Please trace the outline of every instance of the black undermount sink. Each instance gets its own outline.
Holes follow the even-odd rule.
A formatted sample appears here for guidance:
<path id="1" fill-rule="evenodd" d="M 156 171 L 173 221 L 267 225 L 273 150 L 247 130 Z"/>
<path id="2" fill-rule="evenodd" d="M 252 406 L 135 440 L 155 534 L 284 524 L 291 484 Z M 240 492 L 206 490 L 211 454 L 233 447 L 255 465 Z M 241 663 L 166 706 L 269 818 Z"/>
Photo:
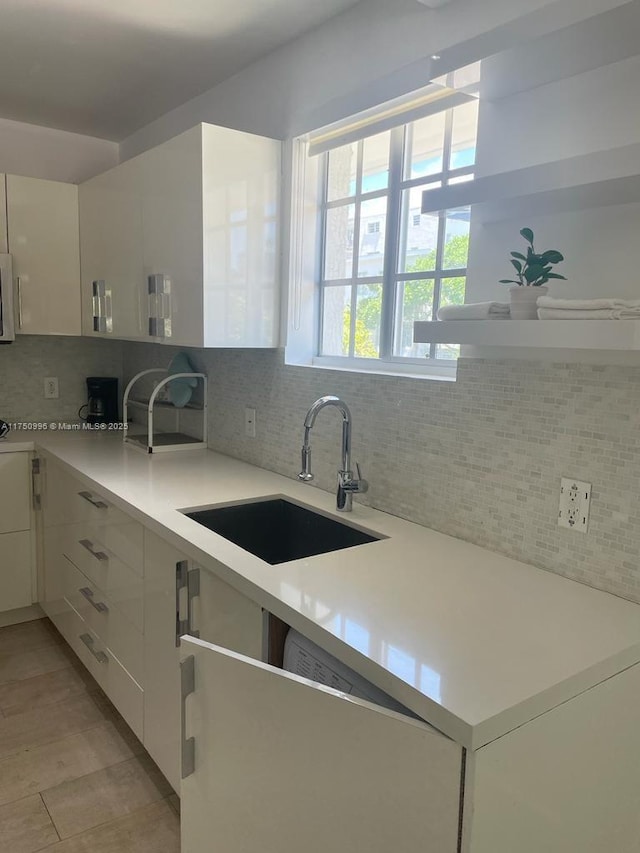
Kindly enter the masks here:
<path id="1" fill-rule="evenodd" d="M 372 535 L 281 498 L 275 498 L 184 513 L 188 517 L 272 565 L 339 550 L 376 541 L 382 537 Z"/>

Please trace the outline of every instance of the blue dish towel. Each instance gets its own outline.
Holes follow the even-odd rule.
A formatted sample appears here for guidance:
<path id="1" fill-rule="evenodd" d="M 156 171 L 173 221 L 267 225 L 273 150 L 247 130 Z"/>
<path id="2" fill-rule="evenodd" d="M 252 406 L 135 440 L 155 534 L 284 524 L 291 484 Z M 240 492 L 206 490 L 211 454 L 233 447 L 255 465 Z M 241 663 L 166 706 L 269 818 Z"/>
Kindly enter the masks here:
<path id="1" fill-rule="evenodd" d="M 181 378 L 173 380 L 168 383 L 168 396 L 171 403 L 178 408 L 184 407 L 191 399 L 194 387 L 196 387 L 198 380 L 195 378 Z M 180 373 L 196 372 L 186 353 L 180 351 L 171 362 L 168 369 L 169 375 Z"/>

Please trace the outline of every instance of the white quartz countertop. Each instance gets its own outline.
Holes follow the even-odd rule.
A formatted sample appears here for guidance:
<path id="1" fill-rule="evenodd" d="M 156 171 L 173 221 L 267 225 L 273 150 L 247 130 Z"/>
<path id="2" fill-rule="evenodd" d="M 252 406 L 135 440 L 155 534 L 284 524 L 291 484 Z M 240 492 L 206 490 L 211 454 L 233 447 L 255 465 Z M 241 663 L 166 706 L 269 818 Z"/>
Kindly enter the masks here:
<path id="1" fill-rule="evenodd" d="M 10 431 L 4 438 L 0 439 L 0 453 L 7 452 L 15 452 L 30 451 L 34 449 L 34 445 L 33 434 L 29 432 L 15 431 Z"/>
<path id="2" fill-rule="evenodd" d="M 52 455 L 122 508 L 198 562 L 329 651 L 463 746 L 474 750 L 640 660 L 640 606 L 356 503 L 350 516 L 336 514 L 334 495 L 208 450 L 149 455 L 123 444 L 118 435 L 36 435 L 36 448 Z M 388 538 L 362 546 L 272 566 L 196 523 L 177 511 L 274 495 L 283 495 Z M 295 447 L 292 451 L 292 475 L 298 458 Z"/>

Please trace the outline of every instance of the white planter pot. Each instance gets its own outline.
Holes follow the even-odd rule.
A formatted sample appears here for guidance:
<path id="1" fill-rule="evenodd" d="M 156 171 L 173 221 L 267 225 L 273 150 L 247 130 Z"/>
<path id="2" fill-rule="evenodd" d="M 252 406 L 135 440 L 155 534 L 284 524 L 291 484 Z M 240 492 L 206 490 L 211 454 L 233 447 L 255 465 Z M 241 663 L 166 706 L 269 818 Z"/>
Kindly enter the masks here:
<path id="1" fill-rule="evenodd" d="M 529 320 L 538 319 L 537 312 L 537 299 L 542 296 L 546 295 L 548 291 L 548 287 L 544 286 L 515 286 L 510 288 L 510 311 L 512 320 Z"/>

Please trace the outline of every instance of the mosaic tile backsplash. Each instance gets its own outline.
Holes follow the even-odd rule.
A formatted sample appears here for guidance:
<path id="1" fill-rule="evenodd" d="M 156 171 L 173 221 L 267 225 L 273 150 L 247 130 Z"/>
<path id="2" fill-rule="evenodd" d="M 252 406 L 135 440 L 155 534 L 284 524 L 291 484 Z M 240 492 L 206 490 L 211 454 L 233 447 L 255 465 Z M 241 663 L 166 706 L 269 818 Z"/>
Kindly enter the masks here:
<path id="1" fill-rule="evenodd" d="M 354 418 L 353 453 L 370 485 L 370 493 L 356 498 L 382 510 L 636 601 L 640 599 L 640 368 L 519 361 L 460 360 L 457 383 L 431 382 L 284 366 L 282 351 L 188 350 L 195 367 L 209 374 L 209 445 L 214 449 L 293 478 L 299 471 L 304 416 L 310 404 L 322 394 L 337 394 L 348 403 Z M 333 491 L 339 459 L 341 420 L 334 409 L 320 413 L 312 435 L 315 485 Z M 590 528 L 586 535 L 557 527 L 560 479 L 563 475 L 593 483 Z M 167 365 L 177 349 L 143 344 L 124 344 L 124 378 L 146 367 Z M 257 438 L 244 437 L 244 406 L 256 408 Z"/>
<path id="2" fill-rule="evenodd" d="M 87 397 L 85 380 L 87 376 L 96 375 L 122 377 L 122 342 L 74 337 L 42 336 L 19 336 L 15 342 L 0 347 L 0 419 L 10 422 L 78 422 L 78 409 L 85 402 Z M 44 399 L 43 381 L 45 377 L 57 377 L 59 381 L 59 399 Z"/>

